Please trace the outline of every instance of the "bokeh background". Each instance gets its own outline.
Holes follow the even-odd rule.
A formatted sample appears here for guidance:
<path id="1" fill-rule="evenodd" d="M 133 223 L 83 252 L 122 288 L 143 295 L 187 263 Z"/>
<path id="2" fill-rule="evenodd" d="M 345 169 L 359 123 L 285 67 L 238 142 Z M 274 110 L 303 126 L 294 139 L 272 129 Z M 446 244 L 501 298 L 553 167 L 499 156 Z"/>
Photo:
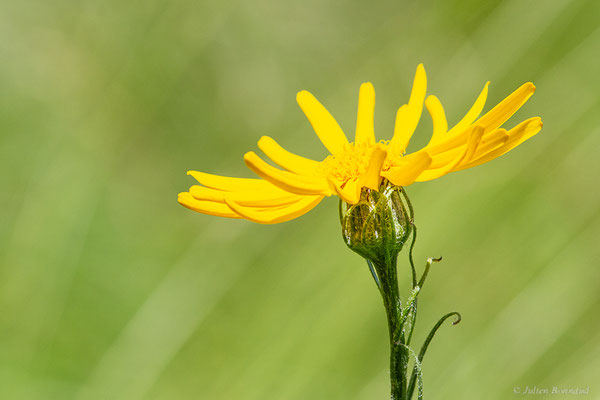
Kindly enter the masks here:
<path id="1" fill-rule="evenodd" d="M 295 92 L 308 88 L 326 105 L 352 137 L 360 82 L 370 80 L 377 89 L 376 133 L 390 139 L 396 107 L 407 101 L 416 65 L 423 61 L 429 76 L 429 90 L 444 102 L 450 124 L 459 120 L 488 79 L 492 81 L 487 109 L 527 80 L 536 83 L 537 93 L 507 126 L 531 116 L 543 116 L 543 133 L 493 163 L 407 188 L 415 206 L 419 237 L 415 255 L 421 267 L 427 257 L 444 255 L 444 262 L 435 265 L 421 298 L 415 345 L 419 343 L 440 315 L 457 309 L 464 315 L 462 324 L 442 327 L 424 362 L 426 396 L 431 399 L 513 399 L 515 387 L 590 387 L 589 399 L 600 399 L 600 192 L 598 188 L 600 169 L 600 2 L 593 0 L 368 2 L 316 1 L 229 1 L 3 0 L 0 5 L 0 397 L 4 399 L 388 399 L 387 342 L 383 306 L 363 259 L 346 249 L 340 235 L 336 199 L 329 198 L 301 219 L 273 226 L 199 215 L 177 205 L 176 195 L 194 183 L 187 170 L 251 177 L 241 158 L 266 133 L 297 153 L 318 158 L 326 154 L 295 102 Z M 427 142 L 432 125 L 426 112 L 413 141 L 413 149 Z M 401 286 L 408 291 L 406 253 L 400 255 Z"/>

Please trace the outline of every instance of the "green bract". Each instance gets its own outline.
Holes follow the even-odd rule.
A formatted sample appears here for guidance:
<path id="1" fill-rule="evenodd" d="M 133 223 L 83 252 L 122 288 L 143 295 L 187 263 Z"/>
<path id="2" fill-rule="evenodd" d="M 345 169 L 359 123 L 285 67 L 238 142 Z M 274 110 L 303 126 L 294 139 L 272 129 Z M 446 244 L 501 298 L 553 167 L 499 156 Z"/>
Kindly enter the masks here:
<path id="1" fill-rule="evenodd" d="M 402 187 L 395 186 L 384 179 L 377 191 L 366 188 L 362 189 L 360 200 L 357 204 L 352 205 L 340 200 L 339 211 L 343 238 L 348 247 L 358 254 L 376 264 L 383 263 L 387 260 L 395 260 L 412 232 L 412 210 L 407 196 Z"/>

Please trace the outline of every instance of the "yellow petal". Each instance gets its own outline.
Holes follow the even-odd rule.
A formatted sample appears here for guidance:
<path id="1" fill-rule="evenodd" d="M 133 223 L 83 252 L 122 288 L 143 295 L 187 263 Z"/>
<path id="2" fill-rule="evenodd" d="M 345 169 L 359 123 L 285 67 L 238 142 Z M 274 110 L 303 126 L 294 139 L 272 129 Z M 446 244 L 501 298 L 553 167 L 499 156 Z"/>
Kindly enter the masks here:
<path id="1" fill-rule="evenodd" d="M 467 129 L 475 120 L 480 114 L 484 108 L 488 93 L 488 89 L 490 82 L 488 81 L 481 92 L 471 108 L 459 122 L 452 128 L 448 131 L 448 135 L 453 135 L 461 132 Z"/>
<path id="2" fill-rule="evenodd" d="M 205 214 L 223 217 L 234 218 L 240 218 L 240 216 L 235 212 L 226 204 L 209 201 L 201 201 L 194 198 L 191 194 L 187 192 L 183 192 L 178 194 L 178 202 L 185 207 L 198 212 Z"/>
<path id="3" fill-rule="evenodd" d="M 340 198 L 346 202 L 350 204 L 355 204 L 359 201 L 360 197 L 361 189 L 359 185 L 357 180 L 351 180 L 344 182 L 339 182 L 333 179 L 329 179 L 330 183 L 335 189 L 335 191 Z"/>
<path id="4" fill-rule="evenodd" d="M 262 136 L 258 142 L 258 146 L 269 158 L 282 167 L 291 172 L 304 175 L 315 175 L 318 173 L 321 163 L 317 161 L 302 157 L 287 151 L 282 147 L 273 139 L 267 136 Z"/>
<path id="5" fill-rule="evenodd" d="M 266 180 L 286 191 L 297 194 L 308 195 L 330 195 L 331 192 L 326 180 L 324 177 L 312 177 L 299 175 L 286 171 L 282 171 L 268 164 L 253 152 L 249 152 L 244 155 L 244 160 L 247 166 L 254 172 Z"/>
<path id="6" fill-rule="evenodd" d="M 427 169 L 435 169 L 443 167 L 447 165 L 457 158 L 457 156 L 463 154 L 467 145 L 466 143 L 463 145 L 455 148 L 445 152 L 438 154 L 434 154 L 432 157 L 432 162 Z"/>
<path id="7" fill-rule="evenodd" d="M 432 118 L 433 124 L 433 133 L 431 138 L 427 146 L 441 142 L 445 138 L 447 137 L 447 132 L 448 126 L 447 121 L 443 107 L 441 103 L 437 97 L 432 95 L 425 100 L 425 105 Z"/>
<path id="8" fill-rule="evenodd" d="M 498 157 L 506 153 L 538 133 L 544 125 L 539 117 L 534 117 L 522 122 L 514 128 L 507 132 L 508 139 L 504 145 L 495 149 L 480 157 L 475 159 L 470 162 L 460 166 L 457 170 L 465 169 L 480 165 Z"/>
<path id="9" fill-rule="evenodd" d="M 491 110 L 474 123 L 477 125 L 481 125 L 485 127 L 484 134 L 495 130 L 519 109 L 535 91 L 535 86 L 531 83 L 526 83 L 506 98 Z M 466 129 L 453 135 L 448 135 L 448 139 L 438 144 L 426 147 L 429 153 L 433 155 L 442 153 L 452 149 L 463 145 L 469 136 L 470 129 Z"/>
<path id="10" fill-rule="evenodd" d="M 193 176 L 198 182 L 207 187 L 220 190 L 227 191 L 252 190 L 264 190 L 273 188 L 272 184 L 262 179 L 240 178 L 229 177 L 210 174 L 197 171 L 188 171 L 187 174 Z"/>
<path id="11" fill-rule="evenodd" d="M 252 191 L 226 192 L 195 185 L 190 188 L 189 192 L 195 199 L 203 201 L 208 201 L 224 203 L 226 198 L 230 199 L 243 206 L 262 207 L 270 207 L 289 204 L 298 200 L 298 196 L 275 187 L 275 190 Z"/>
<path id="12" fill-rule="evenodd" d="M 300 200 L 285 207 L 274 209 L 268 209 L 258 210 L 255 208 L 245 207 L 231 200 L 226 200 L 229 207 L 242 217 L 251 221 L 263 224 L 273 224 L 287 221 L 298 217 L 306 213 L 316 206 L 323 198 L 323 196 L 301 196 Z"/>
<path id="13" fill-rule="evenodd" d="M 535 90 L 534 84 L 530 82 L 524 84 L 507 97 L 487 113 L 476 121 L 475 124 L 484 126 L 486 133 L 497 128 L 509 119 L 533 94 Z"/>
<path id="14" fill-rule="evenodd" d="M 408 145 L 411 137 L 418 124 L 421 115 L 427 87 L 427 80 L 425 70 L 421 63 L 417 68 L 410 97 L 408 104 L 403 110 L 399 109 L 396 118 L 394 134 L 390 144 L 393 154 L 402 154 Z"/>
<path id="15" fill-rule="evenodd" d="M 403 131 L 401 126 L 405 121 L 408 110 L 408 105 L 404 104 L 397 110 L 395 122 L 394 134 L 390 143 L 388 151 L 392 157 L 402 156 L 410 140 L 412 133 L 409 135 L 403 134 L 405 135 L 401 137 Z"/>
<path id="16" fill-rule="evenodd" d="M 469 140 L 467 145 L 455 160 L 440 168 L 434 169 L 429 169 L 420 174 L 416 181 L 421 182 L 436 179 L 450 172 L 464 160 L 469 160 L 475 152 L 477 147 L 480 142 L 484 132 L 484 127 L 477 125 L 470 130 Z"/>
<path id="17" fill-rule="evenodd" d="M 494 131 L 489 134 L 483 136 L 482 140 L 475 153 L 472 159 L 476 159 L 485 154 L 491 151 L 496 148 L 505 144 L 509 138 L 506 129 L 501 128 Z"/>
<path id="18" fill-rule="evenodd" d="M 357 123 L 355 137 L 355 144 L 363 143 L 370 144 L 375 143 L 374 122 L 375 96 L 374 88 L 371 82 L 367 82 L 360 85 L 359 95 L 359 99 L 357 117 Z"/>
<path id="19" fill-rule="evenodd" d="M 501 128 L 487 134 L 483 136 L 480 144 L 477 148 L 476 152 L 473 157 L 476 158 L 498 146 L 506 142 L 508 138 L 506 134 L 506 130 Z M 455 160 L 458 155 L 463 153 L 468 143 L 464 143 L 464 144 L 442 153 L 434 154 L 432 164 L 427 168 L 432 169 L 440 168 Z"/>
<path id="20" fill-rule="evenodd" d="M 225 202 L 225 194 L 229 192 L 227 192 L 197 185 L 190 186 L 189 192 L 196 200 L 223 203 Z M 235 193 L 234 191 L 230 193 Z"/>
<path id="21" fill-rule="evenodd" d="M 407 186 L 413 183 L 418 176 L 429 166 L 432 161 L 431 157 L 424 149 L 411 154 L 394 160 L 391 168 L 387 171 L 382 172 L 382 175 L 392 182 L 395 186 Z"/>
<path id="22" fill-rule="evenodd" d="M 326 109 L 312 94 L 304 90 L 297 93 L 297 101 L 313 128 L 315 132 L 323 144 L 333 156 L 343 150 L 348 141 L 344 133 L 334 118 Z"/>
<path id="23" fill-rule="evenodd" d="M 483 135 L 481 142 L 483 144 L 488 143 L 493 141 L 497 141 L 498 139 L 506 136 L 506 129 L 502 128 L 500 128 L 490 132 Z"/>
<path id="24" fill-rule="evenodd" d="M 365 172 L 360 176 L 358 184 L 359 188 L 366 187 L 375 190 L 379 190 L 379 185 L 381 174 L 381 168 L 386 158 L 387 154 L 386 147 L 381 144 L 377 144 L 375 148 L 371 154 L 369 162 Z"/>

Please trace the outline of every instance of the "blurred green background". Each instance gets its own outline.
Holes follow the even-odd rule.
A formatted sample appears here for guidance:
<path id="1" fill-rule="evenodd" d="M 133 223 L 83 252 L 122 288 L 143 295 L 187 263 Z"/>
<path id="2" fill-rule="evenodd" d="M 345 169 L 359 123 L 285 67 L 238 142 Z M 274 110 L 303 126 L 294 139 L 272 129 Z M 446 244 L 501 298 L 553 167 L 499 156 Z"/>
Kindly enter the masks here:
<path id="1" fill-rule="evenodd" d="M 323 102 L 352 137 L 360 82 L 373 81 L 377 92 L 376 131 L 379 138 L 390 138 L 396 108 L 407 101 L 416 65 L 423 61 L 429 76 L 429 92 L 439 96 L 452 124 L 461 118 L 488 79 L 492 81 L 487 109 L 527 80 L 536 83 L 537 93 L 507 126 L 531 116 L 542 116 L 545 124 L 542 133 L 504 157 L 480 167 L 409 187 L 419 229 L 416 257 L 423 266 L 426 257 L 444 255 L 444 263 L 436 264 L 421 298 L 415 345 L 419 343 L 440 315 L 457 309 L 464 314 L 461 325 L 441 328 L 424 362 L 426 396 L 430 399 L 506 399 L 523 397 L 513 393 L 513 387 L 590 387 L 589 399 L 600 399 L 600 245 L 600 123 L 600 2 L 591 0 L 377 2 L 307 1 L 173 1 L 5 0 L 0 3 L 0 321 L 0 399 L 388 399 L 388 354 L 384 309 L 363 259 L 347 250 L 341 238 L 335 197 L 299 219 L 272 227 L 196 214 L 176 204 L 176 195 L 194 183 L 187 170 L 251 177 L 241 158 L 265 133 L 299 154 L 320 158 L 326 154 L 295 102 L 295 92 L 307 88 Z M 425 112 L 412 149 L 427 142 L 432 125 Z M 400 257 L 402 288 L 408 292 L 408 269 L 405 252 Z"/>

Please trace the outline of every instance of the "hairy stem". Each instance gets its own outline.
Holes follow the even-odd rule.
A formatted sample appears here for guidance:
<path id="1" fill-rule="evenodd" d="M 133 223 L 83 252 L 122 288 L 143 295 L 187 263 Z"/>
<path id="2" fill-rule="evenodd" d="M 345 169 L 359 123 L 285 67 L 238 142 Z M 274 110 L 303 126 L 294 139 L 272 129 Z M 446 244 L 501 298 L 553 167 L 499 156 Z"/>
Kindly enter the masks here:
<path id="1" fill-rule="evenodd" d="M 396 261 L 395 257 L 373 263 L 380 283 L 380 290 L 387 317 L 390 348 L 390 368 L 391 400 L 400 400 L 404 399 L 407 391 L 408 384 L 407 373 L 408 355 L 404 345 L 405 338 L 402 329 L 402 323 L 401 318 L 402 308 L 397 280 Z"/>

